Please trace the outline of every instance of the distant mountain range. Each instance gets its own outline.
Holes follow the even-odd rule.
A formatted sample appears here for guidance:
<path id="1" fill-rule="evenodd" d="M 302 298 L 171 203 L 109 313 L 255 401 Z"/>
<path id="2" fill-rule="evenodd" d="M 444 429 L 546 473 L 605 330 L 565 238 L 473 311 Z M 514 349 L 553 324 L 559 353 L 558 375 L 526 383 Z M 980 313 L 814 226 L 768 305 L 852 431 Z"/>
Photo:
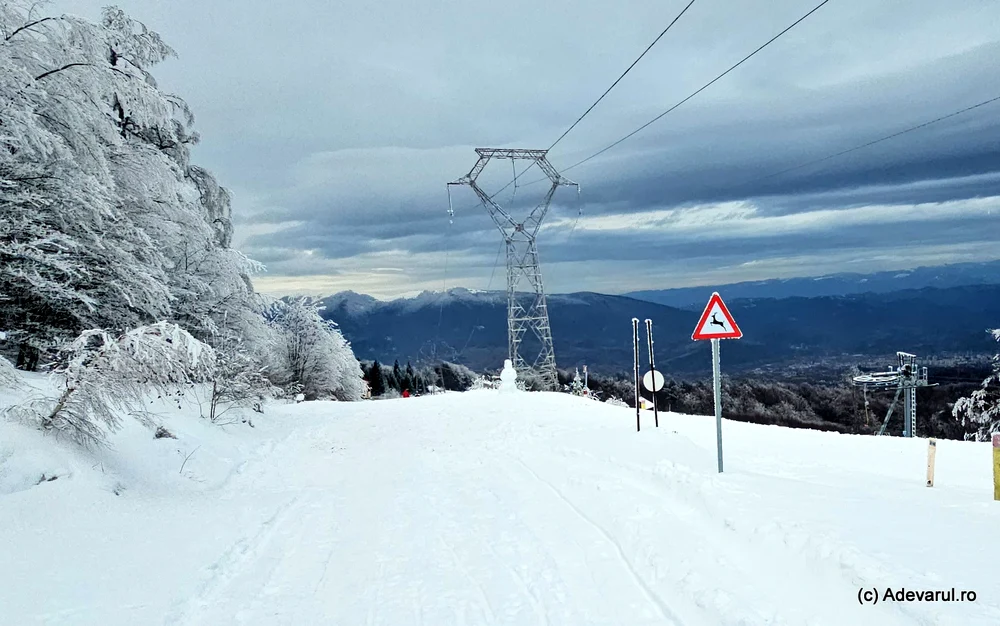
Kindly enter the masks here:
<path id="1" fill-rule="evenodd" d="M 940 289 L 929 287 L 888 292 L 815 297 L 773 298 L 724 297 L 745 338 L 724 343 L 723 364 L 730 373 L 812 359 L 892 355 L 901 350 L 924 356 L 963 353 L 987 354 L 998 348 L 985 331 L 1000 326 L 1000 285 L 974 285 Z M 325 317 L 337 323 L 360 359 L 419 363 L 443 359 L 467 365 L 478 371 L 500 369 L 506 354 L 506 294 L 453 289 L 445 293 L 426 292 L 415 298 L 384 302 L 349 291 L 323 299 Z M 633 361 L 631 318 L 652 319 L 658 367 L 676 376 L 705 375 L 710 365 L 707 345 L 690 340 L 701 309 L 687 310 L 628 297 L 587 293 L 578 293 L 548 297 L 557 364 L 564 369 L 587 364 L 592 370 L 606 373 L 630 371 Z"/>
<path id="2" fill-rule="evenodd" d="M 979 263 L 967 263 L 930 267 L 923 267 L 902 271 L 889 271 L 870 274 L 841 273 L 815 277 L 783 279 L 735 283 L 713 286 L 638 291 L 625 294 L 627 296 L 660 304 L 682 308 L 703 308 L 714 290 L 718 291 L 726 301 L 742 298 L 773 298 L 839 296 L 866 293 L 883 293 L 928 287 L 946 288 L 962 286 L 1000 284 L 1000 261 Z"/>

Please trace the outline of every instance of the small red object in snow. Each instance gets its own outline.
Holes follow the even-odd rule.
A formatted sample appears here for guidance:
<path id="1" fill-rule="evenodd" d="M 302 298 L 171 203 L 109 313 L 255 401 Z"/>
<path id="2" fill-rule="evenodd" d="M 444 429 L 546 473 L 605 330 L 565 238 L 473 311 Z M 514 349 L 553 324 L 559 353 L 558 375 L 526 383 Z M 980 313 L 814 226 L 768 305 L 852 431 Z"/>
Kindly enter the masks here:
<path id="1" fill-rule="evenodd" d="M 408 390 L 404 390 L 402 394 L 402 397 L 406 398 L 410 397 L 410 394 Z"/>

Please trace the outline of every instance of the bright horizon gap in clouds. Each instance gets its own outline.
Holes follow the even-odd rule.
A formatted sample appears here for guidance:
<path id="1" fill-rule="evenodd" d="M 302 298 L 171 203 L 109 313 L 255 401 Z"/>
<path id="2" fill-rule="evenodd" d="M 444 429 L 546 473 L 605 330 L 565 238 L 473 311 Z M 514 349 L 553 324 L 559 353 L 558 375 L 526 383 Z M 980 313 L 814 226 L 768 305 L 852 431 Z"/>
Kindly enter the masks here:
<path id="1" fill-rule="evenodd" d="M 657 264 L 658 270 L 634 283 L 622 285 L 617 279 L 603 279 L 597 276 L 592 287 L 583 287 L 566 291 L 546 291 L 550 294 L 590 291 L 610 295 L 619 295 L 636 291 L 707 286 L 774 279 L 810 278 L 836 273 L 864 274 L 887 271 L 907 271 L 923 266 L 935 266 L 969 262 L 1000 261 L 1000 250 L 992 254 L 980 248 L 949 247 L 945 249 L 929 250 L 925 256 L 915 257 L 907 254 L 905 249 L 897 249 L 895 254 L 887 253 L 868 258 L 838 259 L 842 264 L 836 272 L 825 272 L 815 265 L 804 265 L 805 258 L 757 259 L 697 275 L 679 274 L 668 264 Z M 323 297 L 346 291 L 352 291 L 370 296 L 383 301 L 415 297 L 425 292 L 438 292 L 458 288 L 473 290 L 486 290 L 485 278 L 460 280 L 443 285 L 439 279 L 401 290 L 396 283 L 385 282 L 384 276 L 347 275 L 338 277 L 317 275 L 306 277 L 256 277 L 253 282 L 258 291 L 275 297 L 290 296 L 306 296 Z M 507 287 L 494 281 L 489 290 L 503 292 Z M 358 290 L 355 286 L 362 281 L 375 289 Z M 654 275 L 658 272 L 662 273 L 661 278 Z"/>
<path id="2" fill-rule="evenodd" d="M 232 190 L 237 247 L 269 267 L 255 282 L 271 293 L 319 288 L 391 295 L 455 286 L 486 287 L 500 236 L 482 208 L 463 213 L 448 225 L 445 184 L 469 171 L 476 146 L 540 147 L 558 137 L 687 3 L 623 0 L 613 12 L 600 0 L 580 0 L 569 15 L 558 7 L 517 0 L 468 11 L 456 0 L 426 6 L 395 0 L 365 7 L 305 0 L 284 3 L 121 0 L 120 7 L 162 35 L 180 56 L 151 69 L 159 84 L 190 102 L 202 138 L 192 157 Z M 949 4 L 920 0 L 901 5 L 839 0 L 821 10 L 691 101 L 613 150 L 573 170 L 571 178 L 582 185 L 581 201 L 557 195 L 539 243 L 546 292 L 634 290 L 681 283 L 714 284 L 746 280 L 854 271 L 856 259 L 881 259 L 889 248 L 905 267 L 913 259 L 936 259 L 989 260 L 1000 229 L 997 210 L 975 208 L 1000 196 L 1000 106 L 996 103 L 817 165 L 762 181 L 760 177 L 883 137 L 995 96 L 995 60 L 1000 54 L 1000 2 Z M 614 141 L 691 93 L 803 14 L 816 0 L 776 0 L 766 5 L 740 0 L 723 5 L 699 1 L 549 156 L 557 169 Z M 56 0 L 46 9 L 97 19 L 103 0 Z M 727 228 L 726 210 L 740 227 L 721 237 L 709 227 Z M 504 287 L 503 259 L 491 288 Z M 649 272 L 658 263 L 671 271 Z"/>

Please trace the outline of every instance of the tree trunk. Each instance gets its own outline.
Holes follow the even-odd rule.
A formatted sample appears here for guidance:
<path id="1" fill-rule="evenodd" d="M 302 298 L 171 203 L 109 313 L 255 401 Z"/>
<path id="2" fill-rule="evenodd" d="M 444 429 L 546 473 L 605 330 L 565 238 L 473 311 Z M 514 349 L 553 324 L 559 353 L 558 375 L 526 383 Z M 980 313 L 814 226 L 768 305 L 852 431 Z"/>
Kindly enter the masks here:
<path id="1" fill-rule="evenodd" d="M 24 371 L 36 372 L 39 358 L 39 351 L 36 347 L 29 345 L 26 341 L 20 344 L 16 363 L 16 367 Z"/>
<path id="2" fill-rule="evenodd" d="M 72 387 L 68 387 L 62 394 L 52 412 L 44 419 L 42 424 L 44 428 L 49 428 L 58 414 L 64 407 L 70 396 L 76 389 Z"/>

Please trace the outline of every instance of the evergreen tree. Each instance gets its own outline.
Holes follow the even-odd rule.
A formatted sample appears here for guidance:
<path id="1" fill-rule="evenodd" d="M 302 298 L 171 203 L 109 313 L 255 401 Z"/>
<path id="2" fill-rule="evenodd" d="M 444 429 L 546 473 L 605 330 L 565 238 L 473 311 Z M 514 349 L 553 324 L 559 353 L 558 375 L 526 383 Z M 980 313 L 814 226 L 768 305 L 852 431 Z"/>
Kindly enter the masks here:
<path id="1" fill-rule="evenodd" d="M 417 392 L 415 377 L 413 367 L 408 360 L 405 370 L 404 379 L 404 387 L 408 389 L 413 393 Z"/>
<path id="2" fill-rule="evenodd" d="M 395 389 L 402 391 L 407 388 L 406 384 L 398 359 L 394 363 L 392 374 L 395 384 Z"/>
<path id="3" fill-rule="evenodd" d="M 371 390 L 372 397 L 382 396 L 386 390 L 384 378 L 380 365 L 376 358 L 369 371 L 367 380 Z"/>

